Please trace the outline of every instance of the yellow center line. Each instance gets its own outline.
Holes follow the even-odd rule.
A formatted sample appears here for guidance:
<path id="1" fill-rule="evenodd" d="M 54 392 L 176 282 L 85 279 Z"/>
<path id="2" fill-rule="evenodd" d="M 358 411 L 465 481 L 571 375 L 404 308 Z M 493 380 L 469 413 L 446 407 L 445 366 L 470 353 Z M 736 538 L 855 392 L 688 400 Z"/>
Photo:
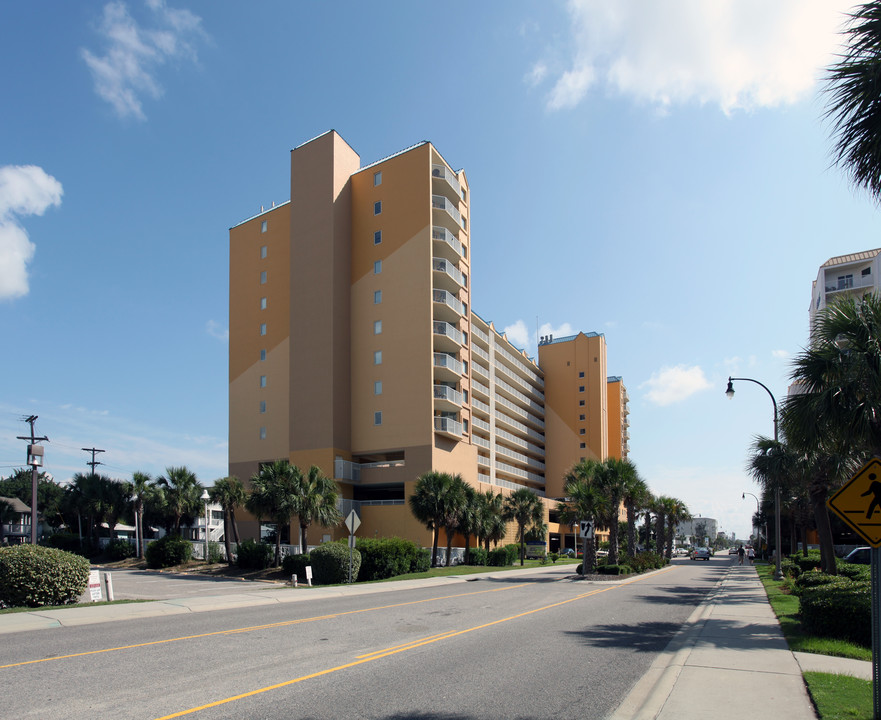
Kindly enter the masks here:
<path id="1" fill-rule="evenodd" d="M 466 629 L 443 633 L 358 657 L 355 661 L 247 692 L 157 718 L 156 720 L 169 720 L 244 699 L 350 668 L 440 641 L 460 636 L 574 602 L 586 598 L 623 587 L 645 579 L 645 577 L 639 577 L 616 585 L 586 592 L 571 598 Z M 668 567 L 661 572 L 666 572 L 674 568 Z"/>
<path id="2" fill-rule="evenodd" d="M 527 582 L 509 586 L 458 594 L 405 602 L 356 610 L 260 625 L 210 632 L 122 646 L 88 651 L 1 665 L 0 670 L 28 665 L 107 653 L 217 636 L 238 634 L 344 617 L 350 615 L 408 606 L 437 601 L 510 590 L 525 586 Z"/>

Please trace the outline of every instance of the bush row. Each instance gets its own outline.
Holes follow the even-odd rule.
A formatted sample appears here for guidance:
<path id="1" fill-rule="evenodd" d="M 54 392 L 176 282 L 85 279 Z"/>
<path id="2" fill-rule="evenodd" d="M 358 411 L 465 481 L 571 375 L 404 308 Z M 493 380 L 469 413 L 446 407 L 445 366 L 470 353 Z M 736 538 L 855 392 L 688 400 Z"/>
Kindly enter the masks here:
<path id="1" fill-rule="evenodd" d="M 48 605 L 61 605 L 73 603 L 84 593 L 88 583 L 89 563 L 85 557 L 53 548 L 27 544 L 0 548 L 0 604 L 12 607 L 36 607 Z"/>

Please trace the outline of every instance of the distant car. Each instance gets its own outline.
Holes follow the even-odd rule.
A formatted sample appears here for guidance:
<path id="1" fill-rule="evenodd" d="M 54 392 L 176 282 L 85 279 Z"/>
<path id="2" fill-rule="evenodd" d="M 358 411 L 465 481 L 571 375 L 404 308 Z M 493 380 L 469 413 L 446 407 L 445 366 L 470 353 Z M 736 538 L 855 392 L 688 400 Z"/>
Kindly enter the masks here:
<path id="1" fill-rule="evenodd" d="M 691 556 L 692 560 L 703 559 L 709 561 L 710 557 L 710 552 L 709 548 L 705 547 L 699 547 L 694 549 Z"/>
<path id="2" fill-rule="evenodd" d="M 736 547 L 733 546 L 728 549 L 728 555 L 737 554 L 738 551 Z"/>
<path id="3" fill-rule="evenodd" d="M 599 557 L 607 557 L 608 555 L 608 551 L 604 550 L 597 550 L 596 552 L 596 556 Z"/>
<path id="4" fill-rule="evenodd" d="M 858 547 L 849 553 L 844 559 L 845 562 L 860 564 L 871 564 L 871 547 Z"/>
<path id="5" fill-rule="evenodd" d="M 687 556 L 688 552 L 686 548 L 680 547 L 678 547 L 673 550 L 673 555 L 678 556 Z"/>
<path id="6" fill-rule="evenodd" d="M 576 552 L 573 548 L 564 548 L 566 549 L 561 549 L 558 553 L 559 555 L 564 556 L 572 557 L 575 556 Z"/>

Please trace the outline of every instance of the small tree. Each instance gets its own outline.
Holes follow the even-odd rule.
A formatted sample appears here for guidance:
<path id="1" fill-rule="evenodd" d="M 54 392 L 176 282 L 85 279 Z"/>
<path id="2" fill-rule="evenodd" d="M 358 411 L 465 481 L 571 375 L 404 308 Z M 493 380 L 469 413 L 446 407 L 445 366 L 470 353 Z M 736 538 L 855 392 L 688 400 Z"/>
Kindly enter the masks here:
<path id="1" fill-rule="evenodd" d="M 515 491 L 505 499 L 504 514 L 506 519 L 515 521 L 518 526 L 518 533 L 520 548 L 520 562 L 523 567 L 525 560 L 525 535 L 527 529 L 537 525 L 541 525 L 544 519 L 544 507 L 540 498 L 531 490 L 525 487 Z"/>

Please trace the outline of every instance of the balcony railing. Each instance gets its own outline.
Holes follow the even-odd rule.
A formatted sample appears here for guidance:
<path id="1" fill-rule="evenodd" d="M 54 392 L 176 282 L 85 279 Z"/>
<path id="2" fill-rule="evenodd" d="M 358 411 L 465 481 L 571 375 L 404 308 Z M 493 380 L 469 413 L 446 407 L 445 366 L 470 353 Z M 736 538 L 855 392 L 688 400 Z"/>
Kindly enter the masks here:
<path id="1" fill-rule="evenodd" d="M 463 427 L 462 423 L 451 418 L 435 416 L 434 419 L 434 427 L 435 431 L 457 436 L 463 436 Z"/>
<path id="2" fill-rule="evenodd" d="M 463 405 L 463 394 L 459 391 L 444 385 L 434 385 L 434 398 L 447 401 L 459 405 Z"/>
<path id="3" fill-rule="evenodd" d="M 462 362 L 444 353 L 434 353 L 434 366 L 440 368 L 444 368 L 459 375 L 464 375 L 464 367 Z"/>
<path id="4" fill-rule="evenodd" d="M 435 289 L 437 290 L 433 290 L 433 301 L 447 306 L 455 311 L 460 315 L 464 316 L 466 313 L 466 305 L 459 300 L 448 291 Z"/>
<path id="5" fill-rule="evenodd" d="M 465 334 L 449 323 L 442 321 L 433 321 L 433 333 L 436 335 L 441 335 L 449 338 L 461 345 L 465 345 Z"/>
<path id="6" fill-rule="evenodd" d="M 465 227 L 462 216 L 457 206 L 444 196 L 432 195 L 432 207 L 438 209 L 446 211 L 455 221 L 460 227 Z"/>
<path id="7" fill-rule="evenodd" d="M 433 258 L 432 263 L 433 270 L 447 275 L 463 288 L 467 286 L 467 276 L 460 271 L 452 262 L 442 258 Z"/>
<path id="8" fill-rule="evenodd" d="M 445 165 L 439 164 L 432 164 L 432 177 L 444 179 L 455 191 L 458 196 L 462 197 L 462 191 L 461 186 L 456 175 L 449 170 Z"/>
<path id="9" fill-rule="evenodd" d="M 432 239 L 436 241 L 444 243 L 454 250 L 459 257 L 465 257 L 465 252 L 464 247 L 456 236 L 446 228 L 439 226 L 432 226 Z"/>

